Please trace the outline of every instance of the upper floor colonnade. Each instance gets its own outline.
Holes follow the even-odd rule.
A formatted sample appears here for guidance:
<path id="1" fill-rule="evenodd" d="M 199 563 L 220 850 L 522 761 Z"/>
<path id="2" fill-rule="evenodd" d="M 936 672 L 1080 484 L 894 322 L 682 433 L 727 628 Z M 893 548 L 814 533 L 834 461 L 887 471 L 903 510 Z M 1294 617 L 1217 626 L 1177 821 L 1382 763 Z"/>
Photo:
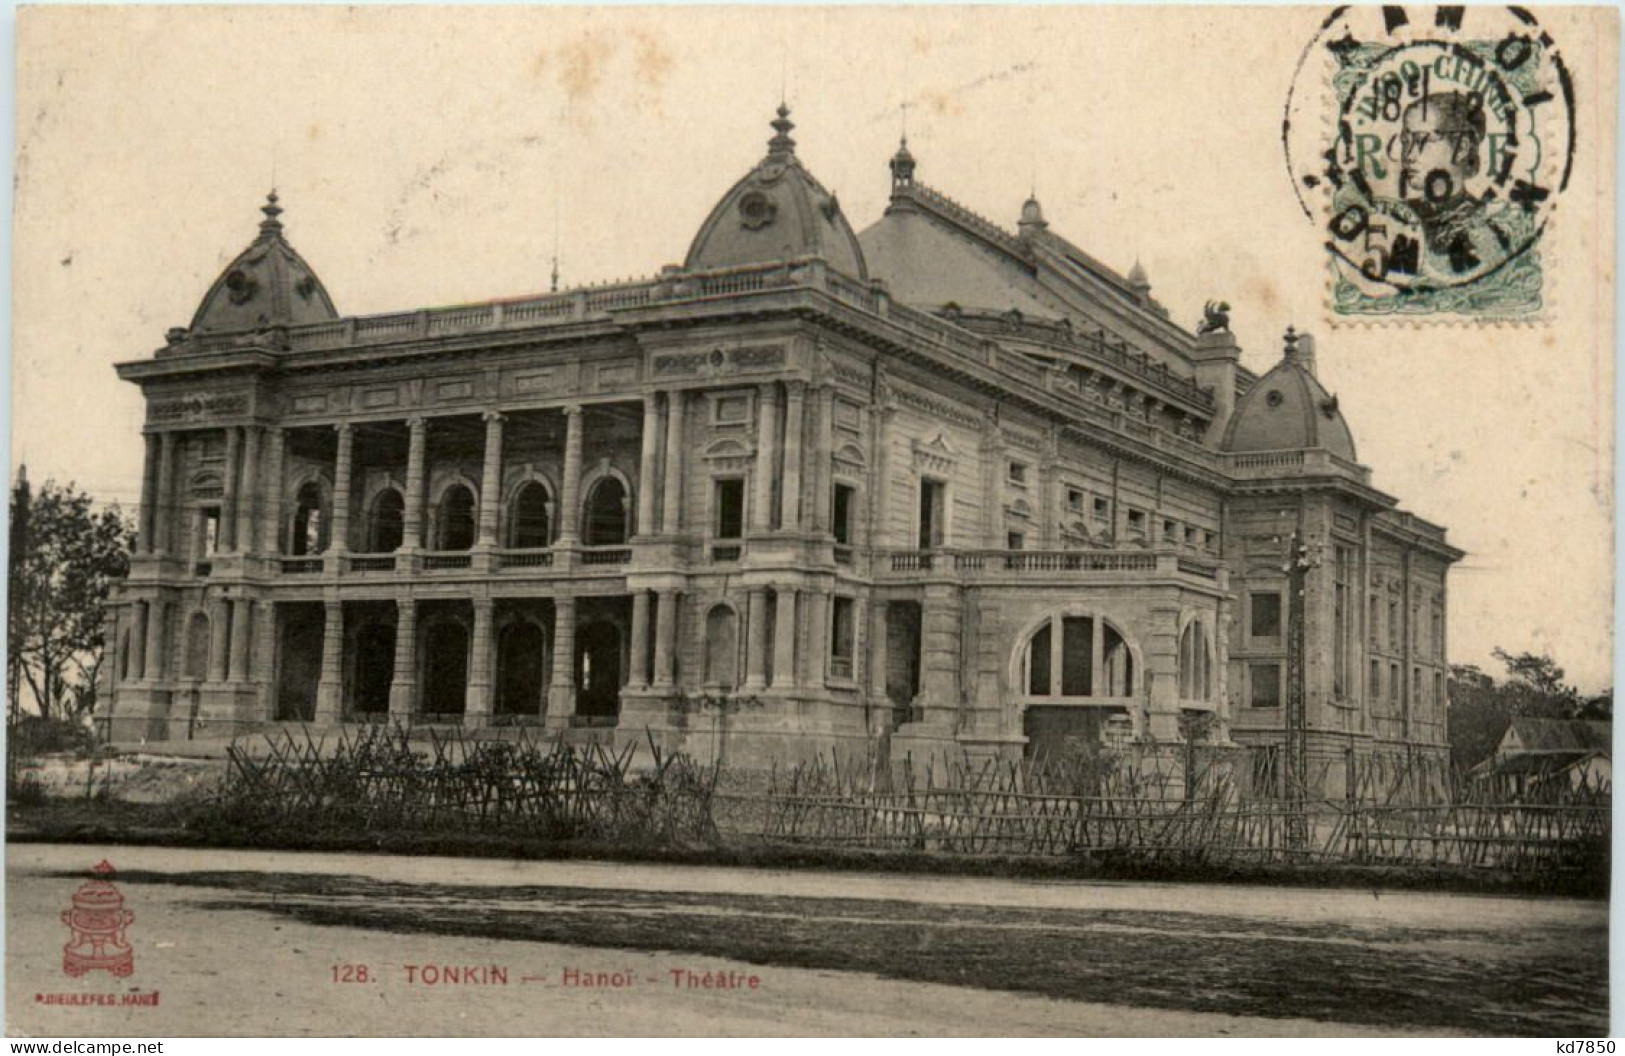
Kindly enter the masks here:
<path id="1" fill-rule="evenodd" d="M 817 431 L 832 415 L 834 389 L 793 379 L 748 385 L 754 417 L 743 459 L 731 450 L 725 472 L 704 453 L 722 402 L 706 391 L 652 392 L 640 401 L 580 402 L 552 408 L 484 411 L 295 425 L 201 424 L 147 431 L 137 554 L 194 561 L 203 575 L 216 554 L 280 555 L 286 564 L 320 564 L 329 555 L 365 565 L 369 555 L 619 547 L 633 540 L 689 532 L 730 539 L 770 531 L 828 531 L 831 470 Z M 707 488 L 705 504 L 685 500 L 696 474 L 728 479 L 730 486 Z"/>

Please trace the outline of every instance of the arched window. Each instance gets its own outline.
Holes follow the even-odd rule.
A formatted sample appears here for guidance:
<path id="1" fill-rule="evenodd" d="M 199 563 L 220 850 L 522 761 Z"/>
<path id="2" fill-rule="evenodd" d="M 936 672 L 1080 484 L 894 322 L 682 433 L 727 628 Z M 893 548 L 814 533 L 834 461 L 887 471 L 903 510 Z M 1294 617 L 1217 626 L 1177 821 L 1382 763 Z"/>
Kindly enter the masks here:
<path id="1" fill-rule="evenodd" d="M 464 485 L 457 484 L 450 487 L 443 493 L 439 508 L 437 549 L 444 551 L 458 551 L 471 549 L 475 539 L 475 501 L 472 491 Z"/>
<path id="2" fill-rule="evenodd" d="M 1211 700 L 1213 695 L 1211 650 L 1203 623 L 1199 620 L 1191 620 L 1180 637 L 1179 652 L 1179 698 L 1185 700 Z"/>
<path id="3" fill-rule="evenodd" d="M 618 478 L 606 475 L 593 485 L 584 508 L 584 543 L 588 546 L 612 546 L 624 544 L 629 536 L 629 507 L 627 490 Z"/>
<path id="4" fill-rule="evenodd" d="M 718 686 L 725 690 L 732 690 L 738 683 L 738 655 L 737 618 L 733 608 L 719 603 L 709 611 L 706 618 L 705 657 L 705 668 L 704 677 L 706 684 Z"/>
<path id="5" fill-rule="evenodd" d="M 1027 696 L 1055 698 L 1119 698 L 1132 696 L 1135 691 L 1135 672 L 1132 652 L 1122 634 L 1107 621 L 1091 615 L 1059 615 L 1046 620 L 1030 636 L 1022 649 L 1020 675 Z"/>
<path id="6" fill-rule="evenodd" d="M 326 521 L 323 515 L 321 487 L 315 482 L 311 481 L 301 486 L 296 495 L 296 506 L 289 539 L 289 553 L 295 556 L 301 556 L 322 553 L 328 546 Z"/>
<path id="7" fill-rule="evenodd" d="M 545 485 L 535 480 L 523 485 L 514 497 L 510 514 L 508 546 L 515 549 L 545 548 L 551 544 L 551 527 L 548 514 L 549 496 Z"/>
<path id="8" fill-rule="evenodd" d="M 404 501 L 400 492 L 393 488 L 386 488 L 374 498 L 368 518 L 368 551 L 374 553 L 388 553 L 398 550 L 402 544 L 404 531 Z"/>

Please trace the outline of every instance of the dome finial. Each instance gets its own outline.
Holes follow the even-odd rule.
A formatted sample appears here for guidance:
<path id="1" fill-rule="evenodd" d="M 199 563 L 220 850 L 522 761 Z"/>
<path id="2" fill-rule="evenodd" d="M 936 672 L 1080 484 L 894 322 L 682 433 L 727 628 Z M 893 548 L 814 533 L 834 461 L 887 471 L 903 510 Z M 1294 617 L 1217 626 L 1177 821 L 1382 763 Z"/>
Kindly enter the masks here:
<path id="1" fill-rule="evenodd" d="M 790 133 L 795 127 L 789 116 L 791 112 L 786 102 L 781 102 L 777 109 L 777 118 L 770 123 L 776 134 L 769 140 L 769 155 L 794 155 L 795 142 Z"/>
<path id="2" fill-rule="evenodd" d="M 889 163 L 893 179 L 894 188 L 906 186 L 913 184 L 914 171 L 916 164 L 915 159 L 908 147 L 906 131 L 901 138 L 899 147 Z"/>
<path id="3" fill-rule="evenodd" d="M 1299 338 L 1294 326 L 1289 324 L 1283 337 L 1284 345 L 1283 358 L 1292 359 L 1297 355 Z"/>
<path id="4" fill-rule="evenodd" d="M 1034 192 L 1023 204 L 1017 229 L 1025 236 L 1048 227 L 1047 222 L 1043 215 L 1042 208 Z"/>
<path id="5" fill-rule="evenodd" d="M 1149 294 L 1151 286 L 1148 274 L 1140 260 L 1137 257 L 1127 277 L 1130 285 L 1143 295 Z"/>
<path id="6" fill-rule="evenodd" d="M 284 227 L 278 218 L 283 211 L 278 204 L 279 198 L 274 188 L 267 195 L 266 204 L 260 208 L 266 219 L 261 222 L 260 227 L 261 232 L 267 235 L 280 233 Z"/>

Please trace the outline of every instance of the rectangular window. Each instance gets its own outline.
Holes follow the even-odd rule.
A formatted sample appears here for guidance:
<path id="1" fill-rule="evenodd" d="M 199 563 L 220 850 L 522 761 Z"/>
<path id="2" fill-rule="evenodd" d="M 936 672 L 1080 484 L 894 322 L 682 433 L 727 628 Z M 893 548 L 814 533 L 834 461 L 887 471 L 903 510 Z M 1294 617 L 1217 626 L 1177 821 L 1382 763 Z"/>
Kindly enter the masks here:
<path id="1" fill-rule="evenodd" d="M 1412 673 L 1411 698 L 1413 706 L 1419 706 L 1423 703 L 1422 696 L 1422 673 L 1420 668 L 1414 668 Z"/>
<path id="2" fill-rule="evenodd" d="M 1007 535 L 1007 549 L 1012 550 L 1022 550 L 1024 547 L 1024 533 L 1011 531 Z"/>
<path id="3" fill-rule="evenodd" d="M 217 506 L 202 509 L 200 522 L 199 557 L 205 557 L 218 553 L 221 511 Z"/>
<path id="4" fill-rule="evenodd" d="M 1435 672 L 1433 676 L 1433 690 L 1435 703 L 1442 707 L 1447 704 L 1444 677 L 1441 672 Z"/>
<path id="5" fill-rule="evenodd" d="M 1067 504 L 1070 511 L 1082 514 L 1084 507 L 1084 493 L 1077 489 L 1068 489 L 1067 494 Z"/>
<path id="6" fill-rule="evenodd" d="M 1130 509 L 1127 515 L 1127 522 L 1130 535 L 1137 538 L 1144 539 L 1146 535 L 1146 515 L 1144 511 Z"/>
<path id="7" fill-rule="evenodd" d="M 1388 624 L 1388 638 L 1391 649 L 1397 652 L 1400 648 L 1401 638 L 1400 603 L 1398 599 L 1391 598 L 1388 604 L 1387 620 Z"/>
<path id="8" fill-rule="evenodd" d="M 942 546 L 944 541 L 945 485 L 939 481 L 921 478 L 919 486 L 920 494 L 918 548 L 924 550 Z"/>
<path id="9" fill-rule="evenodd" d="M 1397 663 L 1391 663 L 1389 667 L 1389 692 L 1390 704 L 1399 705 L 1402 682 L 1400 668 Z"/>
<path id="10" fill-rule="evenodd" d="M 1163 524 L 1163 541 L 1173 544 L 1178 542 L 1178 526 L 1176 521 L 1164 519 Z"/>
<path id="11" fill-rule="evenodd" d="M 1107 498 L 1101 497 L 1095 497 L 1093 504 L 1093 516 L 1095 521 L 1104 523 L 1109 521 L 1110 517 L 1110 502 Z"/>
<path id="12" fill-rule="evenodd" d="M 1279 638 L 1281 634 L 1281 596 L 1278 592 L 1256 593 L 1250 594 L 1250 635 L 1256 638 Z"/>
<path id="13" fill-rule="evenodd" d="M 1027 466 L 1023 463 L 1011 461 L 1008 466 L 1008 478 L 1010 483 L 1018 485 L 1025 486 L 1027 479 Z"/>
<path id="14" fill-rule="evenodd" d="M 714 481 L 715 537 L 719 539 L 738 539 L 743 537 L 744 509 L 744 482 L 742 478 L 730 478 Z"/>
<path id="15" fill-rule="evenodd" d="M 1372 645 L 1378 645 L 1380 641 L 1380 612 L 1378 598 L 1373 593 L 1368 602 L 1368 624 L 1367 633 Z"/>
<path id="16" fill-rule="evenodd" d="M 834 487 L 832 506 L 833 534 L 836 545 L 851 545 L 854 536 L 855 502 L 855 488 L 851 485 L 836 483 Z"/>
<path id="17" fill-rule="evenodd" d="M 831 674 L 840 677 L 849 678 L 853 676 L 853 666 L 855 651 L 854 599 L 847 597 L 834 597 L 831 624 Z"/>
<path id="18" fill-rule="evenodd" d="M 1258 663 L 1250 665 L 1250 706 L 1257 708 L 1274 708 L 1281 706 L 1281 665 L 1277 663 Z"/>
<path id="19" fill-rule="evenodd" d="M 1368 701 L 1375 701 L 1381 698 L 1381 662 L 1372 659 L 1369 670 L 1369 681 L 1366 690 L 1366 697 Z"/>
<path id="20" fill-rule="evenodd" d="M 1184 533 L 1184 541 L 1187 546 L 1194 547 L 1198 546 L 1201 540 L 1199 530 L 1192 526 L 1186 526 Z"/>

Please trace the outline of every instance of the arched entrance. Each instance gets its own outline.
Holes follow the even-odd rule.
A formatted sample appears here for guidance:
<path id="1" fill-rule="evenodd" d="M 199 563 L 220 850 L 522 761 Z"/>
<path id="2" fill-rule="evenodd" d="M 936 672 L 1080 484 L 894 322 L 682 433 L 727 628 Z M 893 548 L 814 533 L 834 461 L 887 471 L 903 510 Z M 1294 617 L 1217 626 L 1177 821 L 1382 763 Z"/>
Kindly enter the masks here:
<path id="1" fill-rule="evenodd" d="M 609 546 L 624 545 L 630 533 L 630 507 L 627 489 L 617 477 L 605 476 L 595 483 L 590 490 L 583 515 L 583 543 L 588 546 Z"/>
<path id="2" fill-rule="evenodd" d="M 424 634 L 424 681 L 423 712 L 432 715 L 462 715 L 466 706 L 469 654 L 469 632 L 459 621 L 443 620 L 431 624 Z"/>
<path id="3" fill-rule="evenodd" d="M 623 682 L 621 632 L 615 624 L 605 621 L 597 621 L 586 624 L 578 631 L 576 645 L 577 715 L 591 717 L 615 717 L 619 710 L 619 692 Z"/>
<path id="4" fill-rule="evenodd" d="M 528 620 L 519 620 L 502 629 L 498 641 L 498 678 L 494 712 L 499 715 L 540 715 L 546 687 L 547 642 L 543 629 Z"/>
<path id="5" fill-rule="evenodd" d="M 356 713 L 366 715 L 387 715 L 390 687 L 392 681 L 396 640 L 395 628 L 388 623 L 367 623 L 357 634 L 354 676 L 353 709 Z"/>

